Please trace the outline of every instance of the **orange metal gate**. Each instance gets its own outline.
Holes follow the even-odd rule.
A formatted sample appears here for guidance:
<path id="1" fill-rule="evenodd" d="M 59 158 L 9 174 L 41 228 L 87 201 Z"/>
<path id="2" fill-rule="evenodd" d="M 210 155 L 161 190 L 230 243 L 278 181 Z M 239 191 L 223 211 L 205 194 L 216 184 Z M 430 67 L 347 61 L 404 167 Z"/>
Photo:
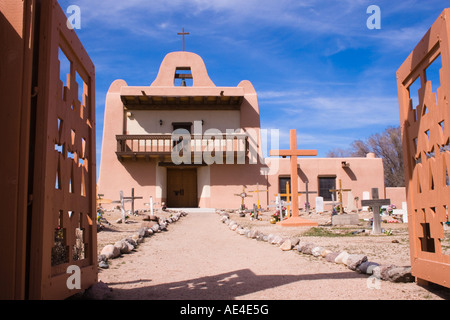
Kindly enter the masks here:
<path id="1" fill-rule="evenodd" d="M 450 167 L 450 108 L 449 104 L 450 94 L 450 9 L 445 9 L 397 72 L 397 77 L 406 185 L 407 194 L 412 274 L 420 281 L 436 283 L 446 287 L 450 287 L 450 256 L 442 244 L 444 237 L 444 224 L 448 223 L 450 200 L 450 185 L 449 181 Z M 436 77 L 432 78 L 432 70 L 436 65 L 438 61 L 442 61 Z"/>
<path id="2" fill-rule="evenodd" d="M 2 113 L 7 123 L 2 125 L 1 132 L 7 141 L 5 151 L 10 153 L 2 156 L 0 172 L 5 179 L 0 184 L 3 205 L 9 213 L 4 215 L 0 240 L 10 246 L 0 267 L 1 299 L 65 299 L 97 282 L 96 206 L 95 95 L 95 72 L 93 64 L 74 31 L 67 28 L 67 18 L 56 0 L 5 0 L 0 3 L 0 44 L 2 48 L 0 53 L 2 76 L 0 80 L 2 100 L 9 105 L 2 104 Z M 67 59 L 68 72 L 61 79 L 60 69 L 62 59 Z"/>

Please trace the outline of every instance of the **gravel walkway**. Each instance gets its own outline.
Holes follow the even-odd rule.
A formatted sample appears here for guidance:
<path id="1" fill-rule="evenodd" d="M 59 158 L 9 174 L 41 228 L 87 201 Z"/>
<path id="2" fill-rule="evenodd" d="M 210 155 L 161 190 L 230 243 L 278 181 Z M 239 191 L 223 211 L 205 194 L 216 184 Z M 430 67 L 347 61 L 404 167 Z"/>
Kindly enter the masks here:
<path id="1" fill-rule="evenodd" d="M 148 238 L 132 253 L 110 261 L 110 268 L 99 271 L 99 280 L 107 284 L 112 290 L 111 299 L 160 300 L 322 300 L 371 300 L 375 299 L 390 300 L 443 299 L 440 296 L 413 283 L 394 283 L 373 279 L 350 270 L 344 266 L 327 262 L 322 259 L 300 254 L 295 250 L 284 252 L 278 247 L 267 243 L 246 238 L 232 231 L 220 221 L 220 216 L 212 212 L 190 212 L 186 217 L 182 217 L 178 222 L 169 225 L 167 232 L 159 233 Z"/>

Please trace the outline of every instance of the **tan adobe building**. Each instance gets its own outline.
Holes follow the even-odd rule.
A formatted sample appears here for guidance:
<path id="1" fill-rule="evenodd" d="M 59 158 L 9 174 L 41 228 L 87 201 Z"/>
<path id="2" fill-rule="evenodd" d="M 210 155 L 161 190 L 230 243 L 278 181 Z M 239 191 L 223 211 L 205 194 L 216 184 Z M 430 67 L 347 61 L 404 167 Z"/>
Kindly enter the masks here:
<path id="1" fill-rule="evenodd" d="M 135 208 L 145 208 L 144 203 L 148 203 L 151 195 L 155 202 L 165 202 L 170 207 L 237 208 L 242 204 L 239 196 L 243 191 L 252 196 L 244 199 L 247 208 L 251 208 L 258 198 L 262 207 L 272 204 L 277 193 L 284 193 L 289 176 L 289 159 L 263 157 L 261 138 L 260 117 L 257 94 L 250 81 L 242 81 L 235 87 L 217 87 L 209 77 L 203 59 L 195 53 L 181 51 L 167 54 L 162 63 L 157 77 L 150 86 L 135 87 L 129 86 L 122 80 L 117 80 L 112 83 L 107 94 L 98 192 L 110 199 L 117 200 L 121 189 L 127 197 L 134 187 L 135 195 L 144 197 L 135 201 Z M 364 192 L 378 187 L 381 197 L 385 196 L 382 160 L 369 154 L 367 158 L 298 158 L 299 191 L 305 191 L 307 181 L 309 190 L 317 192 L 309 194 L 309 203 L 314 209 L 316 195 L 324 197 L 325 205 L 332 205 L 329 189 L 337 188 L 339 179 L 345 189 L 351 189 L 354 196 L 362 200 Z M 301 209 L 306 199 L 306 195 L 302 194 L 299 199 Z M 347 196 L 343 196 L 343 203 L 347 207 Z M 258 189 L 269 192 L 249 193 Z"/>

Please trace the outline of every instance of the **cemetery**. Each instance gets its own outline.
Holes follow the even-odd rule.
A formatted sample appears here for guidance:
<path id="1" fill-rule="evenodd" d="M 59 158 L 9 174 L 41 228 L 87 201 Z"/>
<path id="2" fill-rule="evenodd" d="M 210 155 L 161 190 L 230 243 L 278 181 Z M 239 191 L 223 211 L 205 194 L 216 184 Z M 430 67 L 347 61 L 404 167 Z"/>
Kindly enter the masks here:
<path id="1" fill-rule="evenodd" d="M 271 300 L 347 299 L 394 300 L 450 300 L 450 232 L 449 209 L 450 135 L 448 99 L 450 92 L 450 9 L 444 9 L 396 72 L 403 176 L 402 186 L 392 187 L 387 182 L 387 159 L 366 148 L 358 154 L 319 157 L 317 148 L 305 149 L 305 125 L 289 122 L 278 124 L 288 135 L 263 127 L 263 113 L 269 111 L 259 102 L 274 92 L 259 90 L 248 80 L 242 80 L 235 86 L 215 85 L 207 70 L 207 65 L 199 54 L 185 50 L 185 36 L 191 35 L 182 28 L 182 51 L 167 52 L 153 76 L 153 82 L 131 85 L 121 78 L 110 79 L 105 95 L 102 119 L 96 119 L 96 79 L 102 79 L 76 32 L 81 29 L 80 8 L 68 19 L 57 0 L 28 0 L 20 2 L 7 0 L 0 2 L 0 44 L 8 43 L 8 50 L 0 51 L 1 70 L 0 93 L 9 107 L 2 133 L 10 138 L 5 142 L 11 153 L 0 168 L 6 216 L 0 240 L 7 245 L 0 267 L 0 298 L 7 300 Z M 370 6 L 367 30 L 380 30 L 381 8 Z M 214 308 L 204 309 L 188 304 L 180 314 L 214 313 Z M 430 66 L 441 60 L 437 80 L 431 77 Z M 96 124 L 102 125 L 101 148 L 96 145 Z M 217 61 L 208 65 L 217 68 Z M 245 63 L 237 58 L 236 65 Z"/>
<path id="2" fill-rule="evenodd" d="M 300 265 L 306 262 L 318 263 L 326 268 L 336 267 L 343 271 L 348 270 L 368 281 L 373 279 L 382 281 L 376 285 L 386 289 L 386 285 L 402 286 L 403 295 L 415 299 L 429 295 L 414 284 L 414 278 L 411 274 L 409 250 L 409 237 L 407 224 L 385 211 L 380 215 L 381 234 L 373 234 L 373 215 L 371 211 L 358 211 L 358 223 L 354 225 L 333 225 L 331 219 L 333 212 L 328 210 L 317 214 L 314 210 L 307 211 L 303 209 L 299 211 L 299 215 L 317 223 L 317 226 L 287 227 L 271 222 L 271 218 L 276 212 L 276 208 L 258 208 L 256 204 L 250 209 L 242 210 L 240 198 L 236 196 L 235 209 L 215 209 L 214 219 L 210 219 L 211 213 L 193 211 L 181 215 L 179 210 L 167 209 L 163 211 L 160 205 L 155 205 L 154 214 L 156 218 L 151 218 L 150 209 L 139 210 L 138 214 L 134 215 L 127 209 L 129 216 L 126 224 L 113 222 L 111 227 L 98 233 L 99 244 L 98 249 L 99 257 L 106 262 L 106 267 L 99 269 L 99 292 L 92 298 L 99 299 L 128 299 L 128 295 L 122 289 L 123 285 L 115 285 L 112 279 L 131 266 L 138 274 L 150 266 L 144 262 L 148 259 L 169 259 L 171 250 L 160 250 L 160 246 L 173 245 L 182 247 L 183 239 L 175 235 L 178 229 L 188 230 L 190 241 L 199 237 L 208 243 L 203 231 L 197 228 L 205 221 L 210 228 L 217 229 L 230 242 L 239 241 L 241 247 L 235 247 L 230 254 L 235 255 L 249 247 L 264 252 L 280 252 L 297 260 Z M 133 234 L 139 243 L 128 253 L 120 254 L 116 257 L 105 260 L 101 252 L 105 246 L 119 246 L 118 242 L 127 237 L 132 238 Z M 160 223 L 176 215 L 180 215 L 179 220 L 167 223 L 165 229 L 153 232 L 151 226 L 157 223 L 154 219 Z M 105 211 L 104 215 L 108 221 L 115 221 L 122 216 L 118 208 Z M 190 258 L 197 256 L 201 259 L 209 256 L 204 252 L 199 252 L 196 248 L 180 249 L 180 254 L 184 255 L 183 250 L 188 250 Z M 450 228 L 448 228 L 442 245 L 447 254 L 450 252 Z M 160 297 L 154 299 L 170 299 L 171 295 L 163 290 Z M 191 297 L 197 296 L 196 286 L 201 286 L 202 280 L 198 280 L 200 284 L 194 284 Z M 139 237 L 139 229 L 144 234 L 147 229 L 152 234 Z M 211 279 L 205 278 L 205 282 L 209 289 Z M 248 275 L 239 275 L 242 281 L 252 281 L 245 280 Z M 236 260 L 229 258 L 227 263 L 235 264 Z M 380 292 L 385 297 L 391 297 L 386 291 Z M 142 256 L 145 252 L 153 258 L 146 258 Z M 251 203 L 254 199 L 247 197 L 246 202 Z M 130 291 L 130 298 L 138 298 Z M 145 287 L 138 286 L 147 294 Z M 178 264 L 172 260 L 174 269 Z M 221 277 L 213 281 L 223 281 Z M 188 283 L 180 283 L 184 288 Z M 165 242 L 171 236 L 171 242 Z M 83 297 L 89 297 L 90 291 Z M 438 294 L 446 294 L 437 290 Z M 195 219 L 195 224 L 189 223 Z"/>

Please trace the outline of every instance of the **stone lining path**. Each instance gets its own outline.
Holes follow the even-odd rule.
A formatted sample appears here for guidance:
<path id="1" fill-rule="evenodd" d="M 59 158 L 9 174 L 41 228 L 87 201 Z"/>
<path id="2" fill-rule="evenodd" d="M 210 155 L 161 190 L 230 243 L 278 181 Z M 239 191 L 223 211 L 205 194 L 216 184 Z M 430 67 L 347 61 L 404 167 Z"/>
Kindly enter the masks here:
<path id="1" fill-rule="evenodd" d="M 213 210 L 212 212 L 191 212 L 177 223 L 169 225 L 167 231 L 145 239 L 135 252 L 110 261 L 110 268 L 99 271 L 99 280 L 107 284 L 112 290 L 109 299 L 166 300 L 304 300 L 338 300 L 371 299 L 395 300 L 428 299 L 443 299 L 439 296 L 413 283 L 394 283 L 376 280 L 350 270 L 345 266 L 331 263 L 293 251 L 282 251 L 279 247 L 244 237 L 230 230 Z"/>

